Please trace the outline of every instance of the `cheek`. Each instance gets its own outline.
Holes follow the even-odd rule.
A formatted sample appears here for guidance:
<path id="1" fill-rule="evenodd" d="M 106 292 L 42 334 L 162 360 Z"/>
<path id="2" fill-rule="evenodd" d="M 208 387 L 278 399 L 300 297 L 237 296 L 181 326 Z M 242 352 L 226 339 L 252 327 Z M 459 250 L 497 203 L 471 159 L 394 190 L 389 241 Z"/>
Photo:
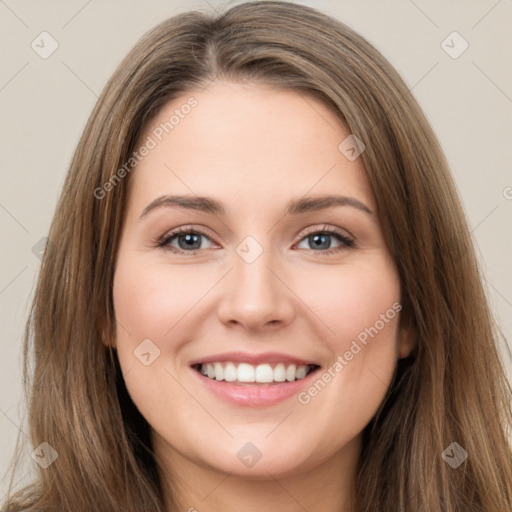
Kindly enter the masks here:
<path id="1" fill-rule="evenodd" d="M 201 282 L 192 282 L 181 273 L 158 264 L 149 263 L 137 254 L 126 254 L 118 260 L 113 285 L 113 297 L 117 326 L 117 354 L 127 389 L 138 410 L 151 425 L 167 425 L 171 433 L 168 415 L 170 406 L 187 413 L 187 401 L 190 397 L 173 377 L 176 375 L 174 366 L 168 362 L 173 361 L 180 344 L 170 342 L 175 338 L 179 339 L 178 331 L 183 327 L 180 323 L 197 299 L 197 290 L 201 286 Z M 177 435 L 179 430 L 172 430 L 172 436 Z M 174 332 L 168 333 L 178 324 Z M 172 396 L 172 406 L 168 401 Z"/>
<path id="2" fill-rule="evenodd" d="M 398 321 L 401 308 L 399 280 L 393 266 L 385 260 L 375 261 L 368 265 L 350 265 L 325 275 L 317 275 L 309 283 L 309 290 L 316 290 L 309 298 L 315 312 L 328 328 L 323 339 L 331 355 L 331 359 L 314 384 L 299 397 L 299 402 L 305 405 L 314 402 L 319 409 L 325 409 L 331 415 L 332 425 L 337 425 L 351 417 L 356 428 L 362 428 L 370 419 L 382 401 L 393 376 L 397 361 L 398 335 Z"/>
<path id="3" fill-rule="evenodd" d="M 359 337 L 364 342 L 365 334 L 374 327 L 387 338 L 397 329 L 394 320 L 398 316 L 400 295 L 399 281 L 393 266 L 381 257 L 363 265 L 360 261 L 355 264 L 326 269 L 308 278 L 307 282 L 303 282 L 302 293 L 307 303 L 328 329 L 325 338 L 336 352 L 348 350 L 351 341 Z"/>
<path id="4" fill-rule="evenodd" d="M 134 341 L 148 338 L 157 340 L 163 339 L 197 302 L 200 297 L 197 293 L 205 288 L 205 278 L 197 272 L 180 272 L 165 265 L 148 263 L 140 258 L 134 258 L 119 262 L 114 279 L 113 294 L 115 312 L 118 323 L 125 327 Z M 123 336 L 123 328 L 117 333 Z"/>

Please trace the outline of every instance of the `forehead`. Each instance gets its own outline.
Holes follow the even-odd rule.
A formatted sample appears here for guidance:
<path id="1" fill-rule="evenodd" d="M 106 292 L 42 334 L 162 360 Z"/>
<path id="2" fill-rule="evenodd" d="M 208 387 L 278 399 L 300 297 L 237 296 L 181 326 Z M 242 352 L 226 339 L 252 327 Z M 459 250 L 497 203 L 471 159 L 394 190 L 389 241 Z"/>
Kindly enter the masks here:
<path id="1" fill-rule="evenodd" d="M 268 85 L 215 82 L 203 90 L 190 90 L 167 103 L 145 129 L 136 148 L 146 145 L 152 148 L 139 162 L 133 175 L 130 195 L 138 201 L 149 201 L 162 194 L 181 193 L 214 196 L 231 200 L 236 198 L 241 206 L 251 204 L 261 210 L 261 199 L 281 205 L 289 202 L 290 197 L 336 193 L 355 196 L 370 206 L 374 204 L 372 195 L 361 159 L 349 160 L 339 146 L 351 135 L 341 124 L 335 114 L 316 98 L 288 89 L 278 89 Z"/>

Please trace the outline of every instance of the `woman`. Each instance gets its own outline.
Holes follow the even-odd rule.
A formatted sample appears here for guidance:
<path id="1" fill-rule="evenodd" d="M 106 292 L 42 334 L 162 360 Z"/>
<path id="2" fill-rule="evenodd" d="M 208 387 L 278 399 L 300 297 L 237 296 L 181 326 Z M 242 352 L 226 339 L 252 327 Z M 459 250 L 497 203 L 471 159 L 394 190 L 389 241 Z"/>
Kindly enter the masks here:
<path id="1" fill-rule="evenodd" d="M 36 482 L 7 501 L 6 510 L 138 511 L 212 510 L 445 511 L 504 511 L 512 508 L 512 454 L 506 428 L 511 427 L 510 390 L 497 351 L 497 335 L 484 294 L 466 222 L 444 156 L 424 115 L 395 70 L 368 42 L 341 23 L 310 8 L 283 2 L 253 2 L 236 6 L 216 18 L 193 12 L 170 18 L 146 35 L 125 58 L 103 91 L 76 150 L 52 224 L 25 341 L 25 358 L 34 350 L 36 366 L 28 376 L 30 436 L 40 471 Z"/>

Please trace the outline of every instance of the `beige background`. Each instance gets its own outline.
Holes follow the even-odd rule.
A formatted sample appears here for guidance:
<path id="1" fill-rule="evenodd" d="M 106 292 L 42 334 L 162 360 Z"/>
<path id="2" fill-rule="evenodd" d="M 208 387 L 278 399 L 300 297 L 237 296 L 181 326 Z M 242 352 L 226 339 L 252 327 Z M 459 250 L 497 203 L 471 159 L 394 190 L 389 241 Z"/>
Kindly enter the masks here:
<path id="1" fill-rule="evenodd" d="M 44 1 L 0 0 L 0 32 L 3 63 L 0 72 L 1 137 L 0 206 L 1 259 L 0 276 L 1 337 L 0 380 L 0 473 L 2 481 L 20 428 L 26 432 L 23 422 L 20 352 L 23 328 L 39 265 L 33 248 L 47 233 L 60 188 L 77 141 L 100 91 L 118 63 L 142 34 L 162 20 L 184 10 L 199 8 L 209 12 L 234 2 L 157 0 L 108 1 L 100 0 Z M 377 47 L 399 71 L 424 109 L 445 150 L 460 191 L 483 266 L 489 297 L 499 324 L 508 340 L 512 340 L 512 175 L 510 163 L 512 159 L 512 2 L 508 0 L 360 0 L 320 1 L 300 2 L 334 15 L 358 31 Z M 46 59 L 41 58 L 30 45 L 44 30 L 59 43 L 57 50 Z M 468 49 L 455 60 L 440 45 L 455 30 L 469 43 Z M 462 48 L 462 40 L 447 39 L 452 53 Z M 23 458 L 28 472 L 34 465 L 28 448 Z M 0 489 L 0 497 L 6 493 L 4 484 Z"/>

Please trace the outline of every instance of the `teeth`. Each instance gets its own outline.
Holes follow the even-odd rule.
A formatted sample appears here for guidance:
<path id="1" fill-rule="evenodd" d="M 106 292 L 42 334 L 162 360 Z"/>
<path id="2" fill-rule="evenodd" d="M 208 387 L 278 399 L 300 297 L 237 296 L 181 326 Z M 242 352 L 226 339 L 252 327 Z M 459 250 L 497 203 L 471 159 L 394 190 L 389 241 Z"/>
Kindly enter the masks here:
<path id="1" fill-rule="evenodd" d="M 264 383 L 269 382 L 273 382 L 274 376 L 272 367 L 268 364 L 261 364 L 256 367 L 255 383 L 256 382 Z"/>
<path id="2" fill-rule="evenodd" d="M 255 382 L 255 370 L 253 366 L 245 363 L 238 364 L 237 373 L 237 380 L 240 382 Z"/>
<path id="3" fill-rule="evenodd" d="M 280 363 L 278 364 L 277 364 L 273 371 L 274 371 L 274 380 L 278 382 L 284 382 L 286 379 L 286 369 L 284 365 L 285 364 Z"/>
<path id="4" fill-rule="evenodd" d="M 296 365 L 292 364 L 293 365 L 289 365 L 286 369 L 286 380 L 290 381 L 294 381 L 295 380 L 296 372 Z"/>
<path id="5" fill-rule="evenodd" d="M 224 378 L 224 370 L 221 364 L 219 363 L 215 363 L 214 366 L 215 378 L 218 380 L 223 380 Z"/>
<path id="6" fill-rule="evenodd" d="M 228 382 L 232 382 L 236 381 L 246 383 L 265 383 L 291 381 L 299 380 L 307 376 L 312 368 L 312 365 L 300 365 L 279 363 L 274 366 L 267 364 L 253 365 L 246 363 L 237 363 L 230 362 L 224 363 L 217 362 L 200 365 L 200 372 L 205 376 L 220 381 L 224 380 Z"/>
<path id="7" fill-rule="evenodd" d="M 224 371 L 224 378 L 227 382 L 231 382 L 237 380 L 237 371 L 236 367 L 233 363 L 229 363 L 225 366 Z"/>
<path id="8" fill-rule="evenodd" d="M 296 377 L 297 379 L 301 379 L 305 377 L 307 373 L 307 367 L 303 366 L 299 366 L 296 371 Z"/>

